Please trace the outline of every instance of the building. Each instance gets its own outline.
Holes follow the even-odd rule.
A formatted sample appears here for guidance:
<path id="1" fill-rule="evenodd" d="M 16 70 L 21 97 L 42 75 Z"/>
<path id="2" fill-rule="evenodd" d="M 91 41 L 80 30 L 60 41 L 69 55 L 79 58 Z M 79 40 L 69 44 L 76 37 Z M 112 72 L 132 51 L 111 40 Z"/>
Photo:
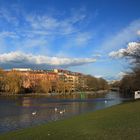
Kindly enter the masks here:
<path id="1" fill-rule="evenodd" d="M 38 84 L 41 80 L 47 81 L 50 82 L 52 87 L 51 86 L 52 91 L 54 89 L 56 85 L 56 81 L 58 80 L 58 76 L 57 74 L 53 72 L 49 72 L 41 70 L 37 70 L 25 69 L 20 68 L 20 69 L 15 68 L 11 70 L 16 71 L 17 71 L 20 76 L 22 77 L 23 81 L 23 87 L 26 89 L 34 89 Z"/>
<path id="2" fill-rule="evenodd" d="M 58 69 L 54 69 L 54 72 L 58 74 L 59 80 L 65 81 L 64 82 L 69 84 L 71 86 L 71 90 L 74 91 L 83 89 L 87 88 L 87 84 L 86 80 L 85 75 L 81 74 L 82 73 L 73 72 L 66 70 Z"/>
<path id="3" fill-rule="evenodd" d="M 86 80 L 84 75 L 80 73 L 68 71 L 68 70 L 57 69 L 49 70 L 33 70 L 29 68 L 14 68 L 13 71 L 18 71 L 23 80 L 23 87 L 26 89 L 30 89 L 34 90 L 37 86 L 41 80 L 45 81 L 49 83 L 51 83 L 51 91 L 55 91 L 54 92 L 59 89 L 60 93 L 63 89 L 63 91 L 67 91 L 71 92 L 72 91 L 76 91 L 80 90 L 84 88 L 86 88 Z M 61 89 L 60 87 L 61 85 Z"/>
<path id="4" fill-rule="evenodd" d="M 32 69 L 28 68 L 14 68 L 11 70 L 18 71 L 32 71 Z"/>

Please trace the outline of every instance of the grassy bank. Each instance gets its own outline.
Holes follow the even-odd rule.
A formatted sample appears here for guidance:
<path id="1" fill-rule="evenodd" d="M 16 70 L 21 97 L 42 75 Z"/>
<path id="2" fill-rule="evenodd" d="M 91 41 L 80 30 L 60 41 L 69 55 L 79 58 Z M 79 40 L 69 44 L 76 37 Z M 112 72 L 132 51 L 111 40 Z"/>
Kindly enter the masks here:
<path id="1" fill-rule="evenodd" d="M 24 129 L 25 130 L 20 130 L 0 135 L 0 139 L 3 140 L 95 140 L 126 140 L 139 140 L 140 138 L 140 100 L 132 102 L 131 102 L 111 107 L 107 109 L 101 110 L 91 113 L 85 114 L 68 119 L 55 122 L 49 123 L 45 125 L 41 125 L 36 127 Z"/>

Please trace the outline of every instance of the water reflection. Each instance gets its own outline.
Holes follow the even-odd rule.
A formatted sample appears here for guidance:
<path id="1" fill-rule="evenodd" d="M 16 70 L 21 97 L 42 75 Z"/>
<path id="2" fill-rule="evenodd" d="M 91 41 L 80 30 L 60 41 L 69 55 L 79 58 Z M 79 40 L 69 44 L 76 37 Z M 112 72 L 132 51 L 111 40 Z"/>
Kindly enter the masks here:
<path id="1" fill-rule="evenodd" d="M 102 109 L 123 102 L 123 98 L 120 98 L 119 94 L 114 92 L 110 92 L 107 94 L 93 96 L 89 95 L 87 96 L 83 95 L 77 96 L 76 95 L 63 97 L 58 96 L 52 97 L 43 97 L 45 96 L 39 97 L 0 97 L 0 133 L 18 129 L 23 128 L 34 125 L 39 124 L 50 121 L 54 121 L 69 117 L 86 112 L 93 111 L 100 109 Z"/>

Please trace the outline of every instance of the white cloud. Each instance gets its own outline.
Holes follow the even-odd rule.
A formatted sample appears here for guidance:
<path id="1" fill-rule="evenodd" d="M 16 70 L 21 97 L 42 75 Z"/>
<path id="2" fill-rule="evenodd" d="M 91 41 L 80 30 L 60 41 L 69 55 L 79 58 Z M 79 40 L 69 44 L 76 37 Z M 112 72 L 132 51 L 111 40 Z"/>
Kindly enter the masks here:
<path id="1" fill-rule="evenodd" d="M 0 32 L 0 38 L 3 39 L 7 38 L 7 37 L 11 38 L 15 39 L 13 38 L 17 38 L 19 37 L 15 34 L 17 33 L 7 31 L 4 31 Z"/>
<path id="2" fill-rule="evenodd" d="M 84 45 L 90 41 L 92 38 L 93 40 L 93 35 L 92 34 L 88 32 L 83 32 L 85 33 L 81 33 L 77 34 L 76 38 L 75 36 L 75 41 L 77 45 Z"/>
<path id="3" fill-rule="evenodd" d="M 51 11 L 51 15 L 48 11 L 41 15 L 40 14 L 32 13 L 25 13 L 25 11 L 19 6 L 13 7 L 12 5 L 6 8 L 0 8 L 0 20 L 4 20 L 5 24 L 6 22 L 10 24 L 10 26 L 15 26 L 16 28 L 20 28 L 20 30 L 32 31 L 37 34 L 38 33 L 42 33 L 45 35 L 66 35 L 74 33 L 80 30 L 76 27 L 80 24 L 84 21 L 85 24 L 86 20 L 85 22 L 86 17 L 85 10 L 82 10 L 80 7 L 78 10 L 74 10 L 74 12 L 70 11 L 70 14 L 68 15 L 63 14 L 57 11 Z M 23 25 L 22 26 L 22 27 L 19 26 Z M 63 16 L 62 18 L 60 17 Z"/>
<path id="4" fill-rule="evenodd" d="M 140 30 L 138 30 L 137 33 L 137 35 L 140 35 Z"/>
<path id="5" fill-rule="evenodd" d="M 35 33 L 39 33 L 38 31 L 42 32 L 42 31 L 44 32 L 45 31 L 48 36 L 48 34 L 51 35 L 66 35 L 74 33 L 78 31 L 79 31 L 79 30 L 76 25 L 77 24 L 79 25 L 86 17 L 86 15 L 81 13 L 77 14 L 75 14 L 68 17 L 66 17 L 62 19 L 58 18 L 48 15 L 42 15 L 44 16 L 36 15 L 32 15 L 24 17 L 26 21 L 29 25 L 35 32 Z"/>
<path id="6" fill-rule="evenodd" d="M 98 78 L 102 78 L 104 76 L 102 75 L 94 75 L 94 77 Z"/>
<path id="7" fill-rule="evenodd" d="M 125 77 L 126 73 L 124 72 L 119 72 L 117 76 L 118 79 L 122 79 L 124 75 Z"/>
<path id="8" fill-rule="evenodd" d="M 96 61 L 95 59 L 91 58 L 66 58 L 52 57 L 41 55 L 36 55 L 36 56 L 31 54 L 27 54 L 19 52 L 13 52 L 9 53 L 5 53 L 0 55 L 0 66 L 6 67 L 7 66 L 11 68 L 14 67 L 24 67 L 28 66 L 36 68 L 40 67 L 46 69 L 44 68 L 53 67 L 65 67 L 81 65 L 88 63 L 92 63 Z"/>
<path id="9" fill-rule="evenodd" d="M 113 52 L 109 53 L 109 56 L 119 58 L 123 57 L 126 50 L 125 49 L 121 49 L 117 51 L 111 51 Z"/>
<path id="10" fill-rule="evenodd" d="M 140 29 L 140 19 L 138 20 L 136 20 L 130 23 L 127 27 L 120 31 L 116 34 L 112 35 L 114 36 L 109 38 L 104 42 L 103 41 L 102 47 L 106 50 L 110 50 L 114 49 L 119 48 L 125 45 L 129 42 L 137 38 L 139 36 L 135 33 Z"/>
<path id="11" fill-rule="evenodd" d="M 5 42 L 8 49 L 6 50 L 11 51 L 21 50 L 25 52 L 28 47 L 32 52 L 31 48 L 38 47 L 40 54 L 42 49 L 43 51 L 46 46 L 47 51 L 53 54 L 55 53 L 55 47 L 60 47 L 64 46 L 63 41 L 56 45 L 60 45 L 58 46 L 54 46 L 55 42 L 59 38 L 64 38 L 64 42 L 68 41 L 68 44 L 65 45 L 67 46 L 72 40 L 75 45 L 74 46 L 74 47 L 83 44 L 87 43 L 91 38 L 89 34 L 87 33 L 82 33 L 82 27 L 86 25 L 87 20 L 86 11 L 83 9 L 74 10 L 69 13 L 69 15 L 61 14 L 62 17 L 60 17 L 60 13 L 56 11 L 51 13 L 47 12 L 41 15 L 34 13 L 28 13 L 28 14 L 23 11 L 23 9 L 18 7 L 13 9 L 11 8 L 7 9 L 7 8 L 4 9 L 0 8 L 0 20 L 4 20 L 4 24 L 5 24 L 10 27 L 6 29 L 4 27 L 3 31 L 0 31 L 0 37 L 2 41 L 0 42 L 1 50 L 5 48 L 2 42 Z M 7 38 L 10 38 L 10 41 L 7 41 Z M 75 40 L 74 41 L 75 37 L 76 35 L 77 39 Z"/>
<path id="12" fill-rule="evenodd" d="M 126 49 L 121 49 L 117 51 L 112 51 L 114 52 L 109 53 L 109 56 L 113 57 L 120 58 L 126 55 L 129 56 L 135 55 L 140 56 L 138 49 L 139 51 L 140 49 L 140 43 L 135 42 L 131 42 L 129 43 L 128 44 L 128 45 Z"/>
<path id="13" fill-rule="evenodd" d="M 30 48 L 28 47 L 32 48 L 35 47 L 40 48 L 40 46 L 43 47 L 43 46 L 47 46 L 48 42 L 47 39 L 46 39 L 39 37 L 37 38 L 32 38 L 34 39 L 29 38 L 22 41 L 21 43 L 23 48 Z"/>
<path id="14" fill-rule="evenodd" d="M 13 15 L 12 15 L 10 11 L 4 8 L 0 8 L 0 18 L 1 18 L 10 23 L 13 24 L 17 25 L 18 23 L 18 22 L 17 18 Z"/>

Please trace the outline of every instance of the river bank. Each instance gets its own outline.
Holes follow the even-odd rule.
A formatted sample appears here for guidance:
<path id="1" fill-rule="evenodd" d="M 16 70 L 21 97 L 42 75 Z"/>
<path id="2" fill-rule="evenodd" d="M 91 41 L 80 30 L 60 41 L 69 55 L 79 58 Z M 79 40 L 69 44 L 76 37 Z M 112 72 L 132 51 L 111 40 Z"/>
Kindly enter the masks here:
<path id="1" fill-rule="evenodd" d="M 101 140 L 106 140 L 110 139 L 119 140 L 119 139 L 126 140 L 124 139 L 133 140 L 131 139 L 139 140 L 140 134 L 140 119 L 139 121 L 140 115 L 140 110 L 139 108 L 140 104 L 140 100 L 136 101 L 133 101 L 114 106 L 111 107 L 103 110 L 101 110 L 94 112 L 85 114 L 70 118 L 70 119 L 61 120 L 56 122 L 52 122 L 47 124 L 16 131 L 11 132 L 0 135 L 0 139 L 3 140 L 26 140 L 44 140 L 48 139 L 55 140 L 66 140 L 64 139 L 71 140 L 87 140 L 92 139 Z"/>
<path id="2" fill-rule="evenodd" d="M 85 95 L 91 95 L 104 94 L 108 92 L 110 90 L 101 90 L 97 91 L 83 91 L 68 93 L 27 93 L 21 94 L 23 93 L 19 94 L 13 94 L 5 92 L 0 92 L 0 96 L 56 96 L 61 95 L 59 96 L 72 95 L 82 95 L 80 94 Z"/>
<path id="3" fill-rule="evenodd" d="M 89 95 L 85 95 L 81 94 L 77 95 L 70 95 L 62 96 L 64 95 L 52 96 L 27 96 L 0 96 L 0 133 L 26 128 L 31 126 L 35 126 L 39 124 L 42 124 L 58 120 L 61 120 L 85 113 L 89 112 L 93 112 L 97 110 L 103 109 L 126 101 L 131 100 L 131 99 L 122 98 L 119 93 L 115 92 L 108 92 L 108 93 Z M 37 115 L 33 116 L 31 113 L 36 112 Z M 62 111 L 64 110 L 66 111 L 62 114 L 59 113 Z M 57 111 L 55 111 L 56 109 L 57 107 Z"/>

